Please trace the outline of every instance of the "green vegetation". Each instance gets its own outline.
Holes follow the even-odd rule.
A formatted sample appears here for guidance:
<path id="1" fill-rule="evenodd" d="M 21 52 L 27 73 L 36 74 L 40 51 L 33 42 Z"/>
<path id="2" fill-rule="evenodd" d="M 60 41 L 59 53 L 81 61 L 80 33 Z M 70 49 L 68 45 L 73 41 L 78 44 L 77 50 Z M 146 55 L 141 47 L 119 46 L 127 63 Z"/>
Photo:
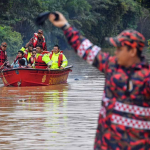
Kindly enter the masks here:
<path id="1" fill-rule="evenodd" d="M 7 50 L 9 55 L 13 55 L 23 46 L 28 42 L 35 32 L 40 28 L 44 29 L 44 34 L 49 49 L 50 51 L 54 44 L 59 44 L 61 47 L 61 49 L 65 49 L 69 48 L 62 31 L 54 26 L 47 21 L 43 27 L 39 27 L 35 26 L 34 21 L 35 17 L 41 12 L 46 11 L 59 11 L 63 13 L 72 25 L 78 28 L 82 33 L 84 35 L 96 44 L 106 48 L 105 37 L 110 36 L 114 36 L 123 30 L 129 28 L 137 29 L 139 31 L 144 34 L 147 40 L 150 39 L 150 30 L 149 26 L 150 22 L 150 4 L 149 0 L 87 0 L 29 0 L 31 1 L 25 0 L 0 0 L 0 8 L 0 42 L 5 41 L 8 43 L 8 48 Z"/>
<path id="2" fill-rule="evenodd" d="M 149 50 L 150 48 L 150 40 L 149 38 L 148 42 Z"/>
<path id="3" fill-rule="evenodd" d="M 16 55 L 16 49 L 17 51 L 19 50 L 18 47 L 19 49 L 22 45 L 22 37 L 20 33 L 15 31 L 12 31 L 11 27 L 7 26 L 0 26 L 0 41 L 3 42 L 3 41 L 7 42 L 8 45 L 7 52 L 8 53 L 12 55 Z"/>

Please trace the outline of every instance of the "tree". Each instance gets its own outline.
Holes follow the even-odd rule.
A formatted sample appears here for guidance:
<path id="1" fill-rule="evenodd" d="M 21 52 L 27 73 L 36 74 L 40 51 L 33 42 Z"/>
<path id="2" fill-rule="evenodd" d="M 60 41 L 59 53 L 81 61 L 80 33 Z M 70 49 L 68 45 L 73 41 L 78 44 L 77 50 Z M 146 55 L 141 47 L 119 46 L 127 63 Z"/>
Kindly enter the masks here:
<path id="1" fill-rule="evenodd" d="M 11 27 L 7 26 L 0 26 L 0 41 L 3 42 L 7 42 L 8 47 L 7 48 L 7 52 L 9 56 L 12 55 L 12 56 L 17 54 L 17 52 L 21 46 L 23 41 L 22 40 L 21 34 L 15 31 L 12 31 Z"/>

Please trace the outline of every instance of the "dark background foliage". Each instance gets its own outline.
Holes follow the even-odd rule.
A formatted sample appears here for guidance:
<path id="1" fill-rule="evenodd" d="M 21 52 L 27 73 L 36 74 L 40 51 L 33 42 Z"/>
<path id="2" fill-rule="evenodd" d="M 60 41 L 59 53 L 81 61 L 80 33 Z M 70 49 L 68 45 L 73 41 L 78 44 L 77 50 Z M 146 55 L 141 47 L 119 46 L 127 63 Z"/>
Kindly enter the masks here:
<path id="1" fill-rule="evenodd" d="M 128 28 L 132 28 L 137 30 L 144 34 L 147 40 L 150 39 L 150 4 L 150 0 L 87 0 L 40 0 L 5 0 L 0 0 L 0 42 L 6 41 L 8 44 L 8 48 L 7 50 L 9 55 L 15 55 L 18 50 L 28 42 L 35 32 L 40 28 L 44 29 L 44 36 L 45 36 L 49 51 L 50 51 L 54 44 L 59 44 L 63 50 L 66 49 L 70 49 L 67 43 L 62 31 L 59 29 L 54 27 L 51 23 L 47 21 L 44 26 L 45 27 L 39 27 L 35 26 L 34 20 L 38 14 L 44 11 L 58 11 L 62 12 L 72 25 L 79 29 L 82 33 L 82 34 L 88 38 L 94 43 L 100 46 L 105 47 L 109 46 L 105 42 L 105 37 L 115 36 L 123 30 Z"/>

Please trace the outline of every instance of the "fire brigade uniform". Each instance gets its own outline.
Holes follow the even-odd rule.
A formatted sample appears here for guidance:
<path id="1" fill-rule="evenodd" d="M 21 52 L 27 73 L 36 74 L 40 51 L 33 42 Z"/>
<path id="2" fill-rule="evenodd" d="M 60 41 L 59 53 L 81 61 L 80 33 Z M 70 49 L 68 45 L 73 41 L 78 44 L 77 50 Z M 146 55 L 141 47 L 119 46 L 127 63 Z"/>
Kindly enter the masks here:
<path id="1" fill-rule="evenodd" d="M 105 84 L 104 91 L 102 99 L 102 104 L 101 109 L 99 114 L 98 125 L 96 133 L 94 149 L 97 150 L 150 150 L 150 73 L 149 66 L 144 57 L 142 58 L 140 63 L 132 65 L 130 68 L 126 68 L 117 64 L 117 60 L 115 56 L 111 57 L 108 53 L 102 52 L 100 47 L 94 45 L 87 39 L 82 37 L 79 31 L 72 27 L 67 28 L 69 29 L 64 30 L 64 33 L 67 38 L 69 43 L 75 50 L 79 56 L 85 60 L 90 64 L 96 67 L 105 74 Z M 132 47 L 138 47 L 141 52 L 144 46 L 144 37 L 138 32 L 129 30 L 125 32 L 118 36 L 118 43 L 125 44 L 127 44 Z M 117 46 L 117 40 L 110 38 L 110 42 L 115 46 Z M 139 40 L 139 38 L 142 42 L 135 42 Z M 124 39 L 129 39 L 129 42 Z"/>

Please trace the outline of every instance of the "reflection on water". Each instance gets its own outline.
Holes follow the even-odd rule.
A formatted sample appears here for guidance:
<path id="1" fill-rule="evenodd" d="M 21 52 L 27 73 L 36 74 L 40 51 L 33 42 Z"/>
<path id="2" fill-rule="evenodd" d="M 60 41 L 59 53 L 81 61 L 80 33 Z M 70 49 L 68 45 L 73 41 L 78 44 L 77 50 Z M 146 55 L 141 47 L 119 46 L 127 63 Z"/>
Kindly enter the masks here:
<path id="1" fill-rule="evenodd" d="M 98 114 L 100 107 L 100 99 L 101 99 L 104 82 L 104 78 L 102 74 L 94 68 L 87 64 L 82 60 L 69 51 L 67 51 L 66 55 L 69 60 L 70 64 L 73 64 L 74 66 L 73 70 L 69 76 L 68 80 L 68 84 L 50 86 L 26 87 L 3 87 L 1 84 L 0 91 L 0 127 L 0 149 L 26 149 L 41 150 L 45 149 L 58 150 L 71 150 L 91 150 L 93 147 L 94 138 L 96 130 Z"/>

